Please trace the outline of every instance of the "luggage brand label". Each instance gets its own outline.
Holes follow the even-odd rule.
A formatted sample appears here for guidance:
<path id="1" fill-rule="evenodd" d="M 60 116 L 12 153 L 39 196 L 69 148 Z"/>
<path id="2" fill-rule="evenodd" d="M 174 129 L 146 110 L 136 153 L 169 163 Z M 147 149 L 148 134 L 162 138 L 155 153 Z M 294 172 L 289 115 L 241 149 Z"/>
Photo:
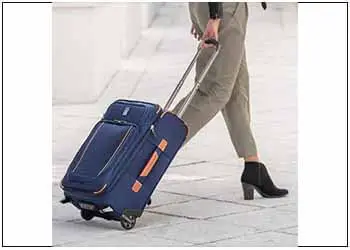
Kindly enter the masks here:
<path id="1" fill-rule="evenodd" d="M 129 107 L 126 107 L 123 112 L 122 115 L 122 116 L 126 116 L 128 113 L 130 109 Z"/>

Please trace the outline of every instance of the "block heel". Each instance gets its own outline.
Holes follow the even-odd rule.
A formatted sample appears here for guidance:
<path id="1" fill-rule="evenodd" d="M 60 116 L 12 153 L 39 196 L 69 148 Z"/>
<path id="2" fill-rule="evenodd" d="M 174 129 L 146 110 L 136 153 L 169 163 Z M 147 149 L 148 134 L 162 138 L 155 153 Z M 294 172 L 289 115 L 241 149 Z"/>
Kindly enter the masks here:
<path id="1" fill-rule="evenodd" d="M 257 162 L 246 162 L 244 170 L 241 177 L 242 189 L 243 187 L 244 200 L 254 200 L 254 190 L 258 192 L 262 197 L 267 198 L 278 198 L 288 195 L 288 189 L 281 189 L 275 186 L 264 164 Z"/>
<path id="2" fill-rule="evenodd" d="M 250 184 L 244 183 L 242 183 L 242 187 L 243 191 L 244 200 L 253 200 L 254 198 L 254 186 Z"/>

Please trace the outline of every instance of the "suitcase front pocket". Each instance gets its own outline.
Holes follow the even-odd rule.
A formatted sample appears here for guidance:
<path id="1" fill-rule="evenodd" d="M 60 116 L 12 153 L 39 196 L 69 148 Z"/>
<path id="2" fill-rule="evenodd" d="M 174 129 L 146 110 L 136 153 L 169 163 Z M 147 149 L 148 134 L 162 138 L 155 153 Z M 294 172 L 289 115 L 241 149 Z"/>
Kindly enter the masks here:
<path id="1" fill-rule="evenodd" d="M 108 168 L 110 164 L 122 149 L 125 144 L 128 142 L 135 132 L 135 126 L 129 124 L 104 122 L 100 122 L 95 126 L 97 126 L 90 135 L 87 140 L 86 146 L 82 150 L 75 166 L 72 172 L 77 175 L 87 177 L 94 178 L 98 176 Z"/>

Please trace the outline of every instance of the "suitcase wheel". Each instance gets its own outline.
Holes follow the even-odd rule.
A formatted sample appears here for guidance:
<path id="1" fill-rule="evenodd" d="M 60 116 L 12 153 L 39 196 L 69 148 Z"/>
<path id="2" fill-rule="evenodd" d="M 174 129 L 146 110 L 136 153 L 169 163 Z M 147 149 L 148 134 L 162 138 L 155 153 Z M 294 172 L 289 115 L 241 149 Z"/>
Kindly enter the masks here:
<path id="1" fill-rule="evenodd" d="M 81 210 L 81 217 L 85 220 L 87 221 L 91 220 L 94 216 L 93 212 L 92 212 L 88 210 Z"/>
<path id="2" fill-rule="evenodd" d="M 152 200 L 150 198 L 147 203 L 147 205 L 151 205 L 152 204 Z"/>
<path id="3" fill-rule="evenodd" d="M 129 230 L 133 228 L 135 226 L 136 222 L 136 217 L 134 216 L 128 216 L 122 215 L 120 219 L 121 225 L 124 229 Z"/>

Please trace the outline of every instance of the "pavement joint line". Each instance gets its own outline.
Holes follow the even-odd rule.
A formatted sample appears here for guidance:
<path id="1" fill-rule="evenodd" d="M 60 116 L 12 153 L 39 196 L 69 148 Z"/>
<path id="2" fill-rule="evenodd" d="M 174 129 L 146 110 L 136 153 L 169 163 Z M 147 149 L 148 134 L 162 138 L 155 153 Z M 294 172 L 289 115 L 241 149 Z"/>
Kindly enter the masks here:
<path id="1" fill-rule="evenodd" d="M 142 72 L 138 78 L 137 79 L 135 84 L 134 84 L 130 93 L 128 96 L 128 98 L 133 98 L 131 97 L 135 94 L 136 90 L 138 87 L 147 71 L 147 66 L 146 64 Z M 159 41 L 156 46 L 154 51 L 154 55 L 157 51 L 157 49 L 159 45 L 162 41 L 163 39 L 163 35 L 162 38 L 159 39 Z M 137 44 L 137 45 L 141 44 L 141 39 L 142 41 L 144 37 L 142 36 L 139 40 Z M 133 49 L 134 51 L 137 46 L 136 46 Z M 130 60 L 132 60 L 131 58 Z M 129 57 L 130 59 L 130 56 Z"/>
<path id="2" fill-rule="evenodd" d="M 274 232 L 288 235 L 296 236 L 299 234 L 295 233 L 297 234 L 293 233 L 290 233 L 282 231 L 275 230 L 271 231 Z"/>
<path id="3" fill-rule="evenodd" d="M 171 168 L 175 168 L 182 167 L 186 166 L 195 165 L 206 163 L 210 162 L 209 161 L 205 161 L 205 160 L 203 161 L 195 161 L 187 163 L 179 164 L 178 164 L 171 166 Z"/>
<path id="4" fill-rule="evenodd" d="M 160 15 L 160 9 L 156 11 L 153 17 L 153 18 L 149 24 L 148 28 L 145 30 L 149 30 L 152 29 L 153 25 L 156 20 Z"/>
<path id="5" fill-rule="evenodd" d="M 65 118 L 73 118 L 71 117 L 76 118 L 83 117 L 84 119 L 86 118 L 91 119 L 95 119 L 97 118 L 98 120 L 99 116 L 96 115 L 96 116 L 85 115 L 81 114 L 62 114 L 61 116 Z"/>
<path id="6" fill-rule="evenodd" d="M 155 55 L 157 51 L 158 52 L 160 47 L 164 40 L 164 33 L 163 36 L 162 35 L 155 47 L 155 51 L 154 49 L 155 53 L 154 53 Z"/>
<path id="7" fill-rule="evenodd" d="M 188 197 L 192 197 L 197 198 L 196 200 L 201 200 L 199 199 L 215 201 L 226 203 L 230 203 L 240 205 L 257 208 L 261 208 L 263 209 L 267 208 L 267 207 L 259 205 L 251 205 L 249 204 L 232 201 L 229 201 L 220 199 L 216 199 L 210 198 L 213 196 L 206 197 L 205 197 L 194 195 L 179 193 L 171 191 L 165 191 L 160 190 L 160 192 L 166 193 L 179 195 Z M 188 201 L 181 202 L 181 203 L 185 203 L 190 202 L 195 200 L 190 200 Z M 196 181 L 195 179 L 194 181 Z M 216 195 L 212 195 L 214 196 Z"/>
<path id="8" fill-rule="evenodd" d="M 226 203 L 231 203 L 233 204 L 245 206 L 257 208 L 263 208 L 261 209 L 267 208 L 267 207 L 260 205 L 256 205 L 244 203 L 233 201 L 226 200 L 222 199 L 219 199 L 211 198 L 211 196 L 209 197 L 204 197 L 201 199 L 216 201 Z"/>
<path id="9" fill-rule="evenodd" d="M 139 76 L 136 81 L 132 88 L 132 90 L 131 90 L 129 95 L 128 96 L 129 99 L 132 99 L 132 95 L 133 96 L 141 81 L 143 77 L 146 73 L 146 67 Z"/>
<path id="10" fill-rule="evenodd" d="M 245 227 L 250 228 L 256 230 L 254 233 L 242 234 L 242 235 L 226 238 L 229 239 L 234 238 L 238 238 L 247 235 L 254 235 L 259 233 L 270 232 L 271 230 L 262 231 L 260 228 L 250 226 L 243 226 Z M 182 243 L 188 243 L 194 245 L 192 246 L 206 244 L 210 243 L 212 242 L 196 243 L 188 241 L 182 241 Z M 174 240 L 176 241 L 178 240 L 173 238 L 167 237 L 155 236 L 151 236 L 156 238 L 157 237 L 161 239 L 171 240 L 174 241 Z M 205 219 L 193 219 L 195 220 L 190 220 L 193 221 L 205 221 L 212 222 Z M 176 223 L 176 225 L 184 224 L 189 222 L 189 221 L 186 221 L 182 222 Z M 154 227 L 156 228 L 169 226 L 171 224 L 165 224 L 158 227 Z M 214 243 L 218 241 L 225 240 L 227 239 L 225 238 L 226 239 L 221 239 L 213 241 Z M 143 233 L 141 230 L 149 229 L 151 228 L 143 228 L 139 230 Z M 234 225 L 238 226 L 242 226 L 244 225 L 241 225 L 233 223 Z M 129 232 L 135 234 L 138 232 L 132 231 L 134 232 Z M 169 216 L 171 216 L 170 214 Z M 152 228 L 151 229 L 152 231 Z"/>
<path id="11" fill-rule="evenodd" d="M 200 218 L 190 217 L 192 216 L 186 216 L 174 214 L 168 213 L 163 212 L 155 211 L 148 210 L 147 212 L 155 214 L 163 215 L 173 217 L 182 218 L 190 220 L 204 220 Z"/>
<path id="12" fill-rule="evenodd" d="M 204 218 L 203 220 L 208 220 L 210 221 L 211 219 L 222 218 L 233 215 L 246 214 L 244 213 L 254 212 L 266 209 L 264 208 L 259 208 L 261 209 L 257 209 L 246 211 L 236 211 L 238 212 L 227 213 L 219 215 L 212 216 Z M 241 224 L 240 226 L 242 226 Z M 255 228 L 254 226 L 253 228 Z"/>
<path id="13" fill-rule="evenodd" d="M 296 227 L 298 227 L 297 223 L 296 225 L 284 227 L 278 228 L 281 229 L 288 229 Z"/>
<path id="14" fill-rule="evenodd" d="M 54 244 L 52 244 L 53 247 L 57 247 L 64 246 L 68 244 L 70 244 L 79 243 L 83 241 L 77 240 L 73 241 L 70 241 L 62 243 Z"/>
<path id="15" fill-rule="evenodd" d="M 291 226 L 283 227 L 275 229 L 276 230 L 282 230 L 294 228 L 299 226 L 298 225 L 295 225 Z"/>
<path id="16" fill-rule="evenodd" d="M 62 220 L 53 218 L 52 221 L 55 222 L 66 222 L 70 223 L 79 222 L 82 220 L 80 219 L 74 219 Z"/>
<path id="17" fill-rule="evenodd" d="M 133 55 L 136 50 L 136 48 L 141 44 L 141 40 L 142 42 L 145 38 L 145 37 L 141 32 L 134 46 L 131 48 L 129 52 L 126 56 L 127 59 L 131 59 Z"/>
<path id="18" fill-rule="evenodd" d="M 100 103 L 101 100 L 105 93 L 107 92 L 113 81 L 116 77 L 122 70 L 120 69 L 116 69 L 106 82 L 107 82 L 96 98 L 96 103 Z"/>
<path id="19" fill-rule="evenodd" d="M 187 203 L 187 202 L 192 201 L 200 200 L 202 198 L 195 198 L 191 200 L 177 201 L 166 203 L 153 206 L 150 206 L 149 209 L 157 208 L 165 206 L 172 205 Z"/>
<path id="20" fill-rule="evenodd" d="M 275 205 L 268 208 L 278 209 L 282 207 L 282 208 L 290 205 L 296 204 L 296 202 L 291 202 L 289 203 L 281 204 L 279 205 Z"/>
<path id="21" fill-rule="evenodd" d="M 130 233 L 135 233 L 135 234 L 140 232 L 143 233 L 147 230 L 151 230 L 166 227 L 176 225 L 184 224 L 190 221 L 186 220 L 183 220 L 185 221 L 170 222 L 159 224 L 149 224 L 149 226 L 139 227 L 136 226 L 131 232 L 127 232 Z M 154 214 L 156 214 L 155 212 Z M 171 217 L 170 215 L 169 217 Z"/>
<path id="22" fill-rule="evenodd" d="M 156 211 L 148 210 L 148 212 L 158 214 L 169 216 L 177 217 L 182 218 L 188 219 L 192 220 L 209 221 L 212 219 L 218 218 L 222 217 L 221 218 L 233 215 L 243 214 L 249 212 L 253 212 L 266 209 L 267 208 L 257 208 L 257 209 L 246 211 L 239 211 L 230 213 L 226 213 L 218 215 L 211 216 L 207 217 L 199 218 L 183 215 L 181 215 L 170 213 Z"/>
<path id="23" fill-rule="evenodd" d="M 196 198 L 203 199 L 205 198 L 200 196 L 187 194 L 175 192 L 173 191 L 159 190 L 161 192 L 170 194 L 174 194 L 188 197 L 194 197 Z M 199 181 L 197 180 L 191 180 L 194 181 Z"/>
<path id="24" fill-rule="evenodd" d="M 147 71 L 147 66 L 146 64 L 142 72 L 138 78 L 137 79 L 135 84 L 134 84 L 130 93 L 128 96 L 128 98 L 132 98 L 132 97 L 135 93 L 142 80 L 142 78 L 146 75 Z M 163 40 L 163 35 L 162 38 L 159 39 L 159 41 L 155 47 L 155 49 L 153 55 L 157 53 L 158 48 L 162 42 Z M 140 41 L 141 41 L 143 37 L 142 36 L 138 43 L 142 44 L 141 43 Z M 135 47 L 134 50 L 136 47 L 135 45 Z M 132 60 L 131 58 L 130 60 Z"/>

